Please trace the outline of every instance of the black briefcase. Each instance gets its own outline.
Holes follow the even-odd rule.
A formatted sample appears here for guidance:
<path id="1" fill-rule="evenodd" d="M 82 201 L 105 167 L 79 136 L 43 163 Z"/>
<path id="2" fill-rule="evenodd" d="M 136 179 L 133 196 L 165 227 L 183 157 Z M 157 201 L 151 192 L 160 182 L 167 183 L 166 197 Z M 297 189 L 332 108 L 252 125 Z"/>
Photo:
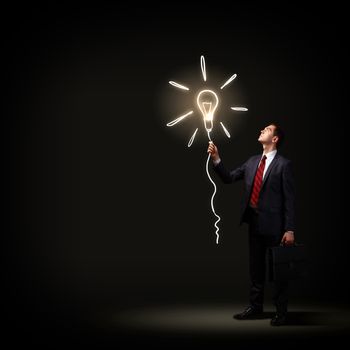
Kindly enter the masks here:
<path id="1" fill-rule="evenodd" d="M 305 276 L 307 271 L 307 258 L 306 249 L 303 244 L 295 244 L 292 246 L 282 246 L 272 247 L 268 248 L 268 255 L 269 277 L 269 281 L 283 281 L 297 279 Z"/>

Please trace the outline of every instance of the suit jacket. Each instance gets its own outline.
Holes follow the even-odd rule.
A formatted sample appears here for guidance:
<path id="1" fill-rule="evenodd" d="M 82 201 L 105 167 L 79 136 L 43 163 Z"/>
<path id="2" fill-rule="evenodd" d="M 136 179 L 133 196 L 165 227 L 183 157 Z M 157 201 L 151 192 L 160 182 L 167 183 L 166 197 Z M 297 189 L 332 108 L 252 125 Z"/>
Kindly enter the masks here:
<path id="1" fill-rule="evenodd" d="M 291 161 L 283 157 L 277 153 L 268 168 L 264 177 L 260 191 L 257 212 L 258 210 L 258 219 L 259 233 L 263 235 L 272 235 L 279 236 L 286 231 L 295 231 L 295 190 L 293 173 L 292 172 Z M 249 203 L 256 171 L 262 155 L 257 155 L 252 157 L 241 166 L 232 171 L 228 171 L 222 162 L 213 167 L 224 183 L 231 183 L 240 180 L 244 180 L 244 191 L 241 203 L 241 212 L 240 225 L 244 222 L 249 223 L 249 218 L 247 214 L 247 210 Z"/>

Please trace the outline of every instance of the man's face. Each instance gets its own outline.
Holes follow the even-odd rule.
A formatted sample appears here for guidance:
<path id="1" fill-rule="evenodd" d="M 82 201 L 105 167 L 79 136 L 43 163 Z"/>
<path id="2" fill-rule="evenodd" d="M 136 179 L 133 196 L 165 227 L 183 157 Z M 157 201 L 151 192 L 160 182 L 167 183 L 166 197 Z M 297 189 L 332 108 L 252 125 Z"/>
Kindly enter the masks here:
<path id="1" fill-rule="evenodd" d="M 273 125 L 268 125 L 263 129 L 261 130 L 260 135 L 258 139 L 259 142 L 266 144 L 270 144 L 274 141 L 276 141 L 277 137 L 275 136 L 274 135 L 275 126 Z"/>

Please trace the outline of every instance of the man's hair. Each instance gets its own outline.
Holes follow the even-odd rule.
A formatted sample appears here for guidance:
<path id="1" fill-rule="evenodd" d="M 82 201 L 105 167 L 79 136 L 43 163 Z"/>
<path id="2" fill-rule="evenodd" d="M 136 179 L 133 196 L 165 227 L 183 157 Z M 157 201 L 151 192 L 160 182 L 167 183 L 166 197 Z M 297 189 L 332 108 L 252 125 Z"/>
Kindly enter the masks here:
<path id="1" fill-rule="evenodd" d="M 276 144 L 276 147 L 279 148 L 283 145 L 285 138 L 285 134 L 282 128 L 276 123 L 272 123 L 271 125 L 275 126 L 274 132 L 274 136 L 277 136 L 278 138 L 278 140 Z"/>

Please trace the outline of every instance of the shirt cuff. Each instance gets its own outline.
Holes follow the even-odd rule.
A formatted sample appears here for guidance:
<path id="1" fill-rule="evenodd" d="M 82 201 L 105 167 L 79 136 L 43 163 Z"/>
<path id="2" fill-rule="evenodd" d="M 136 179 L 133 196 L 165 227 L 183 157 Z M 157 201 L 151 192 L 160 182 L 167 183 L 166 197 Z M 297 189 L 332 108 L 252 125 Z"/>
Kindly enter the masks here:
<path id="1" fill-rule="evenodd" d="M 214 166 L 218 165 L 221 161 L 220 157 L 218 160 L 213 160 L 213 162 Z"/>

